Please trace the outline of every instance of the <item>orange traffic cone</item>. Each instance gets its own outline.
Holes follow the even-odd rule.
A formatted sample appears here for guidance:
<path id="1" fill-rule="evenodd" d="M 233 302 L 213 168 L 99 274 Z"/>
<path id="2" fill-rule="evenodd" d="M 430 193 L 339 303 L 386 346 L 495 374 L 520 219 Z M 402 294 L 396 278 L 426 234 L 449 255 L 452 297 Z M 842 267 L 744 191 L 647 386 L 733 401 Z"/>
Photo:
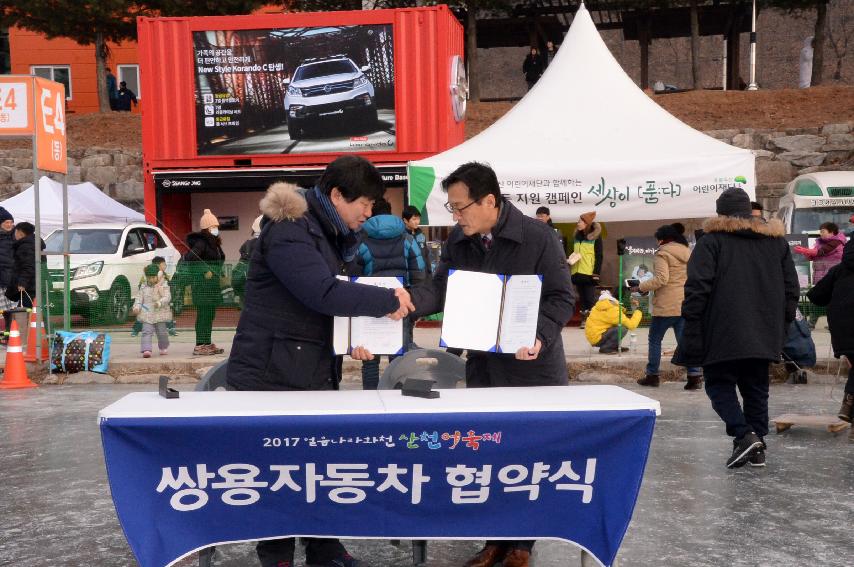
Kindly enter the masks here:
<path id="1" fill-rule="evenodd" d="M 37 301 L 33 299 L 33 304 L 30 316 L 29 329 L 26 351 L 23 359 L 27 362 L 37 362 L 36 347 L 37 342 L 36 337 L 37 325 L 41 326 L 42 345 L 41 352 L 41 361 L 43 362 L 49 359 L 49 347 L 43 321 L 38 315 Z"/>
<path id="2" fill-rule="evenodd" d="M 22 351 L 20 332 L 18 328 L 17 322 L 13 320 L 9 337 L 9 343 L 7 348 L 6 361 L 4 373 L 4 378 L 0 383 L 0 389 L 32 388 L 38 386 L 30 380 L 27 374 L 26 367 Z"/>

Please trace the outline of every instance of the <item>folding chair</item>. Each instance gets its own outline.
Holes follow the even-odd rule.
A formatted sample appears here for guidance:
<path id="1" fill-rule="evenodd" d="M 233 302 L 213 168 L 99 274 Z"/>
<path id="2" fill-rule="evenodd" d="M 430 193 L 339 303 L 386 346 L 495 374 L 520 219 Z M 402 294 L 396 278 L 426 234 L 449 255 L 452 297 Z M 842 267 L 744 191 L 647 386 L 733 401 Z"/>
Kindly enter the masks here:
<path id="1" fill-rule="evenodd" d="M 465 376 L 465 361 L 459 357 L 441 350 L 431 349 L 414 349 L 392 361 L 383 373 L 379 381 L 378 390 L 401 389 L 403 382 L 408 378 L 432 379 L 436 381 L 435 388 L 440 389 L 456 388 L 459 381 L 464 380 Z"/>
<path id="2" fill-rule="evenodd" d="M 212 391 L 220 389 L 229 390 L 226 383 L 227 375 L 227 364 L 228 360 L 223 360 L 212 367 L 204 374 L 195 388 L 195 391 Z M 216 548 L 214 545 L 203 549 L 199 553 L 199 567 L 212 567 Z"/>
<path id="3" fill-rule="evenodd" d="M 400 389 L 407 378 L 430 379 L 435 380 L 435 388 L 440 389 L 458 388 L 458 383 L 465 379 L 465 361 L 459 357 L 441 350 L 429 349 L 414 349 L 392 361 L 383 373 L 378 384 L 378 389 L 383 390 Z M 423 540 L 412 540 L 412 556 L 414 565 L 420 565 L 426 562 L 426 550 L 427 542 Z M 391 543 L 399 546 L 399 541 L 395 540 Z"/>
<path id="4" fill-rule="evenodd" d="M 195 388 L 195 391 L 212 391 L 220 389 L 229 390 L 226 384 L 227 374 L 227 364 L 228 360 L 226 359 L 213 366 L 204 374 Z"/>

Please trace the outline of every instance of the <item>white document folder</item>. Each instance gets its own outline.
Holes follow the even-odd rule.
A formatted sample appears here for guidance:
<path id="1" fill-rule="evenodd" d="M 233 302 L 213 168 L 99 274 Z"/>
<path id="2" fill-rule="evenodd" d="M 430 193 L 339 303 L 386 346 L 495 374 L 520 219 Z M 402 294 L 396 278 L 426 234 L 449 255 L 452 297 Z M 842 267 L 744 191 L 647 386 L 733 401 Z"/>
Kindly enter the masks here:
<path id="1" fill-rule="evenodd" d="M 349 354 L 355 347 L 363 347 L 373 354 L 378 355 L 384 354 L 389 355 L 402 354 L 404 350 L 403 339 L 403 320 L 394 321 L 386 317 L 335 317 L 333 324 L 333 347 L 336 355 Z M 349 278 L 345 276 L 338 276 L 339 279 L 346 280 L 361 284 L 392 289 L 403 287 L 402 278 L 392 277 L 370 277 L 366 276 Z"/>
<path id="2" fill-rule="evenodd" d="M 543 276 L 535 275 L 513 275 L 509 276 L 451 269 L 448 276 L 440 346 L 503 353 L 514 353 L 522 347 L 532 347 L 535 341 Z"/>

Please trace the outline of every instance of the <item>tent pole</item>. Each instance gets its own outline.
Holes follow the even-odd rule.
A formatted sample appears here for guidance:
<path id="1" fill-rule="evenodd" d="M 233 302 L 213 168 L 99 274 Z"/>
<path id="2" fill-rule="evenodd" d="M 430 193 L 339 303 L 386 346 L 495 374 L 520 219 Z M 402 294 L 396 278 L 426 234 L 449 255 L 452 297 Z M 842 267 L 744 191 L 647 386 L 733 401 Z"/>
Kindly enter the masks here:
<path id="1" fill-rule="evenodd" d="M 63 175 L 63 191 L 62 195 L 63 201 L 63 279 L 64 291 L 63 295 L 64 299 L 63 304 L 63 330 L 70 331 L 70 305 L 71 301 L 70 292 L 70 257 L 69 242 L 70 240 L 68 222 L 68 194 L 67 173 Z"/>
<path id="2" fill-rule="evenodd" d="M 38 128 L 34 125 L 32 140 L 33 170 L 34 188 L 34 226 L 35 232 L 34 236 L 35 278 L 36 282 L 35 298 L 38 309 L 44 309 L 42 293 L 42 262 L 40 210 L 40 186 L 38 174 L 38 148 L 37 144 L 38 134 Z M 35 323 L 36 332 L 35 337 L 36 343 L 35 348 L 36 360 L 41 360 L 42 354 L 42 329 L 37 319 Z M 37 101 L 35 80 L 31 77 L 32 93 L 33 116 L 36 117 L 36 107 Z M 28 329 L 23 329 L 22 334 L 28 332 Z"/>
<path id="3" fill-rule="evenodd" d="M 623 255 L 618 253 L 619 265 L 618 290 L 618 321 L 617 352 L 618 356 L 622 356 L 622 320 L 623 306 L 622 302 L 623 294 Z"/>
<path id="4" fill-rule="evenodd" d="M 746 90 L 754 91 L 759 89 L 758 85 L 756 82 L 756 0 L 753 0 L 752 9 L 752 21 L 750 37 L 750 82 Z"/>

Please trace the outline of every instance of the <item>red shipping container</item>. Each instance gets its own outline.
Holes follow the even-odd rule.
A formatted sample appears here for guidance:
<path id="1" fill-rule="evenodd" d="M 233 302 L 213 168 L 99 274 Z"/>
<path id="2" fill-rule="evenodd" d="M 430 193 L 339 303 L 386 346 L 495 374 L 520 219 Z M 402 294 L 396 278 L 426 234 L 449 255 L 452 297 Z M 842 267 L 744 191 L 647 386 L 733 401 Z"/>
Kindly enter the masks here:
<path id="1" fill-rule="evenodd" d="M 405 164 L 443 151 L 464 141 L 464 124 L 458 97 L 464 41 L 463 28 L 446 6 L 422 8 L 364 11 L 183 18 L 142 18 L 138 20 L 141 87 L 147 98 L 143 114 L 143 152 L 146 216 L 151 223 L 159 221 L 177 240 L 190 230 L 198 209 L 208 204 L 200 194 L 264 190 L 274 179 L 311 183 L 327 163 L 339 156 L 356 152 L 377 164 L 390 187 L 406 185 Z"/>

